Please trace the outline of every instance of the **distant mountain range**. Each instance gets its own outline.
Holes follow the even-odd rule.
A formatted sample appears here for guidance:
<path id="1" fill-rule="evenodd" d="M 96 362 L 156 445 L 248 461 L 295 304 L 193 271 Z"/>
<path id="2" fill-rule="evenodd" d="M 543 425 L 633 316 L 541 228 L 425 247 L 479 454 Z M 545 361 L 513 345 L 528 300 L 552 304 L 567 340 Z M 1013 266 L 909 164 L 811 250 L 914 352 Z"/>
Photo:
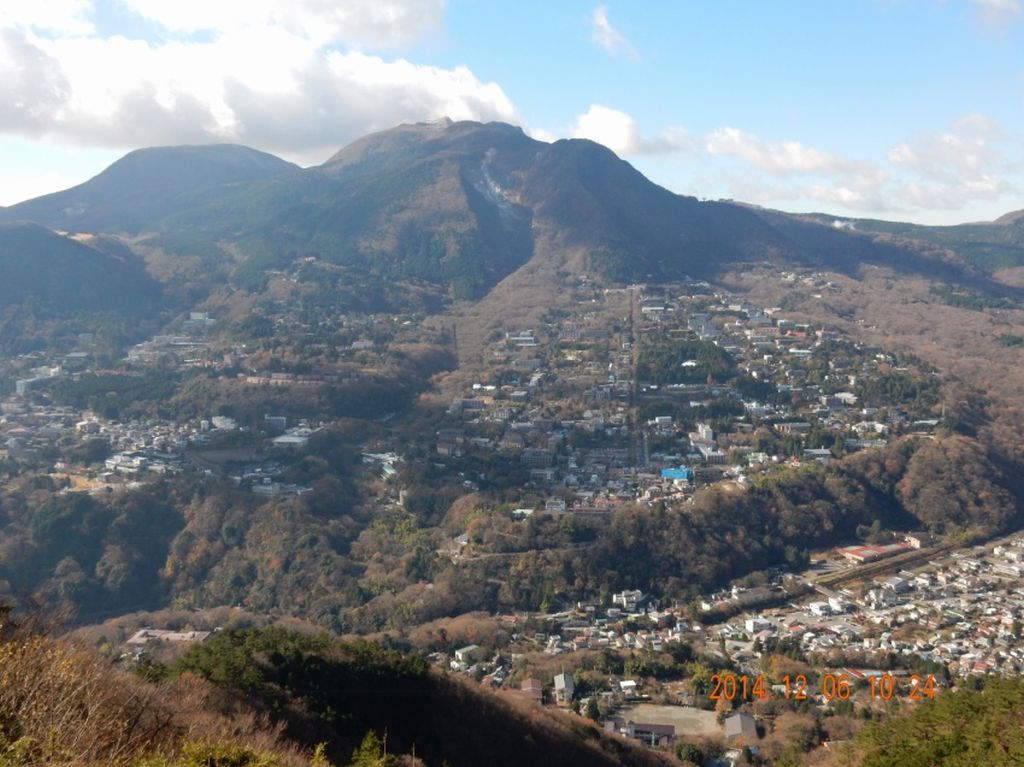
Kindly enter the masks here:
<path id="1" fill-rule="evenodd" d="M 994 221 L 947 226 L 926 226 L 904 223 L 865 219 L 847 219 L 821 214 L 810 215 L 806 219 L 876 235 L 900 242 L 912 241 L 926 242 L 955 253 L 960 258 L 985 272 L 993 272 L 999 269 L 1024 265 L 1024 210 L 1005 214 Z"/>
<path id="2" fill-rule="evenodd" d="M 309 257 L 390 280 L 419 280 L 443 286 L 456 298 L 476 298 L 532 259 L 566 251 L 575 270 L 620 281 L 710 277 L 737 263 L 760 261 L 820 267 L 852 273 L 867 262 L 950 281 L 983 280 L 998 267 L 1024 264 L 1024 218 L 1014 213 L 990 224 L 928 227 L 816 215 L 798 216 L 726 202 L 708 202 L 676 194 L 656 185 L 605 147 L 583 139 L 538 142 L 506 123 L 442 122 L 401 126 L 356 140 L 320 166 L 302 169 L 275 157 L 240 146 L 175 147 L 134 151 L 82 185 L 0 210 L 0 221 L 29 220 L 53 229 L 122 235 L 175 255 L 200 255 L 231 273 L 236 284 L 256 288 L 268 273 Z"/>

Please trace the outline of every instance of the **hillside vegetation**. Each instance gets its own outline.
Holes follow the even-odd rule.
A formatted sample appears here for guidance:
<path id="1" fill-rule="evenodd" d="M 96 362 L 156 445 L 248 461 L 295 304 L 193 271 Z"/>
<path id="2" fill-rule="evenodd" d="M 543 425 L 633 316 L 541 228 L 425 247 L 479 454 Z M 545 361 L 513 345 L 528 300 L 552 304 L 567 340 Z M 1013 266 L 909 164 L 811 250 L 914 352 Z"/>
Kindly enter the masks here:
<path id="1" fill-rule="evenodd" d="M 879 235 L 896 243 L 911 241 L 927 243 L 949 251 L 984 272 L 992 273 L 1004 268 L 1024 265 L 1024 220 L 1019 211 L 1007 214 L 995 221 L 947 226 L 927 226 L 896 222 L 857 219 L 850 222 L 858 231 Z M 818 216 L 818 220 L 831 221 L 834 217 Z"/>
<path id="2" fill-rule="evenodd" d="M 716 486 L 700 490 L 691 503 L 680 507 L 626 508 L 601 523 L 537 515 L 523 523 L 512 518 L 507 505 L 464 493 L 455 479 L 406 472 L 404 506 L 385 510 L 373 503 L 374 481 L 361 470 L 353 439 L 365 438 L 368 430 L 355 422 L 317 435 L 308 454 L 284 476 L 312 488 L 300 498 L 265 499 L 228 485 L 185 478 L 161 481 L 110 496 L 63 493 L 41 480 L 13 483 L 0 493 L 0 578 L 8 593 L 61 605 L 84 623 L 141 609 L 239 604 L 264 614 L 300 616 L 335 631 L 405 629 L 426 621 L 480 609 L 537 608 L 635 587 L 668 598 L 689 599 L 752 571 L 778 564 L 798 567 L 806 563 L 809 550 L 854 541 L 874 525 L 984 538 L 1019 526 L 1022 491 L 1013 466 L 969 436 L 900 440 L 883 450 L 856 454 L 825 469 L 816 464 L 766 475 L 746 490 Z M 456 562 L 439 554 L 452 530 L 465 530 L 475 549 L 497 555 Z"/>
<path id="3" fill-rule="evenodd" d="M 429 670 L 420 658 L 401 656 L 368 643 L 345 644 L 323 636 L 300 635 L 277 629 L 219 633 L 170 667 L 144 666 L 144 679 L 113 670 L 89 652 L 69 644 L 12 628 L 8 621 L 0 653 L 0 763 L 12 767 L 51 764 L 193 767 L 220 765 L 239 767 L 328 767 L 332 765 L 460 765 L 545 763 L 553 753 L 563 765 L 664 765 L 668 761 L 637 746 L 604 736 L 592 723 L 504 699 Z"/>
<path id="4" fill-rule="evenodd" d="M 910 711 L 865 729 L 857 741 L 862 751 L 858 764 L 867 767 L 888 767 L 893 764 L 908 767 L 973 767 L 980 764 L 1003 765 L 1018 765 L 1024 763 L 1024 684 L 1018 679 L 991 679 L 986 680 L 981 692 L 962 691 L 944 693 Z"/>

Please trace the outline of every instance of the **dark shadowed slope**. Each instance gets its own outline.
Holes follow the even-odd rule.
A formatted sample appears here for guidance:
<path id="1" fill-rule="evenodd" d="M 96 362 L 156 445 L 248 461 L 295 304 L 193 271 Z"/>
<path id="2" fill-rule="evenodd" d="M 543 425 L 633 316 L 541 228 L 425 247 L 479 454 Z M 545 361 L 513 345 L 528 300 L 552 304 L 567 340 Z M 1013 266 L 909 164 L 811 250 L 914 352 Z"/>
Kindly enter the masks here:
<path id="1" fill-rule="evenodd" d="M 0 224 L 0 309 L 29 302 L 37 306 L 50 306 L 62 312 L 91 311 L 114 311 L 132 314 L 150 313 L 159 297 L 159 286 L 147 275 L 139 262 L 116 257 L 32 223 Z"/>
<path id="2" fill-rule="evenodd" d="M 954 254 L 955 258 L 981 271 L 990 273 L 1004 268 L 1024 265 L 1024 211 L 1016 211 L 1002 216 L 993 222 L 970 223 L 951 226 L 926 226 L 908 223 L 866 219 L 850 219 L 821 214 L 788 217 L 797 221 L 821 223 L 831 227 L 841 227 L 850 232 L 875 239 L 880 237 L 889 242 L 888 247 L 899 247 L 905 250 L 920 250 L 925 245 Z M 768 213 L 777 216 L 787 216 L 787 214 Z"/>

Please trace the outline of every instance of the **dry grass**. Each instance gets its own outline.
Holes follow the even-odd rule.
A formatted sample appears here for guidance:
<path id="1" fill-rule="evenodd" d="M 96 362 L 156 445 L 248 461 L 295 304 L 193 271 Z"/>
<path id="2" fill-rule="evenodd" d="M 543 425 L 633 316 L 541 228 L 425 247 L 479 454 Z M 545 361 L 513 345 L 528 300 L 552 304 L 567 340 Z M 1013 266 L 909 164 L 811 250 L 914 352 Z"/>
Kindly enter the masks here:
<path id="1" fill-rule="evenodd" d="M 161 750 L 171 745 L 174 737 L 173 713 L 161 700 L 157 690 L 138 680 L 114 672 L 96 657 L 77 647 L 40 636 L 12 638 L 0 645 L 0 735 L 7 750 L 21 756 L 29 763 L 104 764 L 124 764 L 145 751 Z"/>
<path id="2" fill-rule="evenodd" d="M 225 763 L 274 767 L 299 767 L 310 764 L 309 755 L 283 737 L 283 725 L 273 725 L 265 714 L 200 679 L 186 674 L 171 684 L 155 685 L 114 669 L 99 656 L 71 642 L 7 626 L 0 644 L 0 766 L 30 765 L 112 766 L 144 764 L 157 766 Z"/>
<path id="3" fill-rule="evenodd" d="M 280 767 L 306 767 L 311 763 L 305 751 L 285 738 L 285 722 L 272 723 L 267 713 L 256 711 L 236 696 L 190 674 L 183 674 L 177 681 L 162 690 L 174 700 L 176 730 L 179 736 L 176 748 L 187 750 L 191 744 L 208 744 L 231 745 L 270 755 Z"/>

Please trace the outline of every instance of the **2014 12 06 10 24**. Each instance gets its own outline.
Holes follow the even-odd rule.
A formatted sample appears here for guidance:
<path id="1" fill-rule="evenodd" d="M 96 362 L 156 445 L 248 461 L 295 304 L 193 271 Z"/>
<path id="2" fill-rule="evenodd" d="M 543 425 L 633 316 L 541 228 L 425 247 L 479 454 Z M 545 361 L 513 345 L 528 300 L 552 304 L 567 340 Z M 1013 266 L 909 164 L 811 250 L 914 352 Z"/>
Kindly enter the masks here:
<path id="1" fill-rule="evenodd" d="M 818 689 L 814 688 L 805 674 L 783 675 L 779 684 L 773 685 L 767 684 L 763 675 L 753 675 L 724 673 L 711 675 L 709 696 L 710 700 L 743 701 L 764 700 L 772 697 L 773 693 L 780 693 L 784 699 L 797 701 L 814 699 L 819 695 L 827 702 L 835 700 L 849 700 L 860 687 L 866 687 L 869 699 L 887 701 L 899 696 L 912 702 L 935 698 L 935 680 L 933 675 L 920 676 L 916 674 L 900 679 L 889 673 L 868 675 L 861 679 L 853 679 L 846 673 L 823 673 L 818 679 Z"/>

